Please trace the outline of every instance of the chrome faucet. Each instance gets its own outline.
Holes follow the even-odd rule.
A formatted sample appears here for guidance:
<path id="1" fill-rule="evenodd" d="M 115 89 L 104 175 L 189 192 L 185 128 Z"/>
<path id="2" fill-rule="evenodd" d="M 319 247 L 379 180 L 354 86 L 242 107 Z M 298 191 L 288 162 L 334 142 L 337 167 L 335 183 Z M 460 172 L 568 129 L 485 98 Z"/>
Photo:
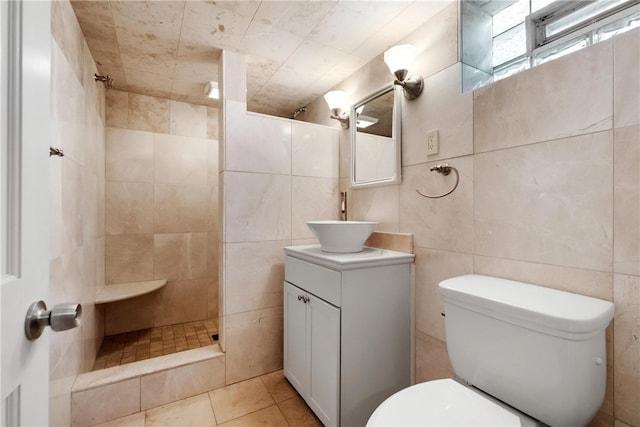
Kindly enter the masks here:
<path id="1" fill-rule="evenodd" d="M 340 207 L 341 219 L 343 221 L 347 221 L 347 194 L 346 192 L 342 192 L 340 193 L 341 197 L 341 203 Z"/>

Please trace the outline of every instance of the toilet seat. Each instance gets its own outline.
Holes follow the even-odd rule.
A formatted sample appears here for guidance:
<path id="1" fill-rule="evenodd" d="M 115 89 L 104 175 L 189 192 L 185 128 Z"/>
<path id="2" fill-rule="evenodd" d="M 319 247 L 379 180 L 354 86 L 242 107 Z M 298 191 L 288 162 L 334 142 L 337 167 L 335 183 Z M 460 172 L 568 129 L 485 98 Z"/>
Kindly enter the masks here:
<path id="1" fill-rule="evenodd" d="M 453 379 L 443 379 L 421 383 L 399 391 L 380 404 L 369 419 L 367 426 L 515 426 L 536 425 L 535 421 L 514 409 L 498 403 L 492 398 L 461 384 Z"/>

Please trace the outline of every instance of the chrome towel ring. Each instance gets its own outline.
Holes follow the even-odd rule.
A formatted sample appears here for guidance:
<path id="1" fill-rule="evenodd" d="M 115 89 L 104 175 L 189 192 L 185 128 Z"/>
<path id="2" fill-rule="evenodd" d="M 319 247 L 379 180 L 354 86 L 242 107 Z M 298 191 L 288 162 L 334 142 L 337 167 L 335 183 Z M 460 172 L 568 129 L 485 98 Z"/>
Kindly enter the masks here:
<path id="1" fill-rule="evenodd" d="M 422 196 L 428 198 L 441 198 L 446 196 L 450 194 L 458 187 L 459 181 L 460 176 L 458 170 L 450 164 L 444 163 L 446 164 L 440 164 L 430 168 L 430 171 L 435 171 L 445 176 L 449 175 L 453 169 L 456 175 L 456 180 L 454 185 L 452 189 L 444 194 L 438 195 L 428 195 L 423 193 L 416 189 L 416 192 Z"/>

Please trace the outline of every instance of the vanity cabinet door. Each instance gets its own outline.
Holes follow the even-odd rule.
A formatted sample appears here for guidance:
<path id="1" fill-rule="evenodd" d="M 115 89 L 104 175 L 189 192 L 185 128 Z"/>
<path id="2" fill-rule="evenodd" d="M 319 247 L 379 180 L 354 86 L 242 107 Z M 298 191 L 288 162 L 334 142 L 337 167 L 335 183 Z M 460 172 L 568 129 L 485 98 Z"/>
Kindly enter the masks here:
<path id="1" fill-rule="evenodd" d="M 305 396 L 307 393 L 307 347 L 306 304 L 298 297 L 307 293 L 287 282 L 284 282 L 284 370 L 284 374 L 300 395 Z"/>
<path id="2" fill-rule="evenodd" d="M 337 426 L 339 418 L 340 380 L 340 309 L 310 294 L 306 294 L 308 298 L 307 307 L 307 322 L 308 326 L 307 345 L 309 353 L 309 391 L 307 399 L 307 403 L 326 426 Z"/>
<path id="3" fill-rule="evenodd" d="M 340 309 L 313 295 L 285 281 L 284 286 L 284 375 L 312 409 L 325 426 L 337 426 L 339 418 L 340 382 Z"/>

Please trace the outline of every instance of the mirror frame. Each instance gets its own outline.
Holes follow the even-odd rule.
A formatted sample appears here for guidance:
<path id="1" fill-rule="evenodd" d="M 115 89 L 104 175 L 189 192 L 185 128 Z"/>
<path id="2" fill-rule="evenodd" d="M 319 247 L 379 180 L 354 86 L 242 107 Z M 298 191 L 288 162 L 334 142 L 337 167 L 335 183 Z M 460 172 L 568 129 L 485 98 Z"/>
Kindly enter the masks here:
<path id="1" fill-rule="evenodd" d="M 350 175 L 351 187 L 370 187 L 397 184 L 401 183 L 401 148 L 402 142 L 401 131 L 402 127 L 401 118 L 402 118 L 401 109 L 402 95 L 400 87 L 390 83 L 353 104 L 350 113 L 351 127 L 350 131 L 351 137 L 351 164 Z M 355 171 L 356 167 L 356 140 L 357 136 L 356 115 L 356 109 L 370 101 L 389 92 L 393 92 L 394 96 L 392 119 L 392 139 L 395 145 L 394 154 L 395 154 L 394 165 L 394 173 L 390 176 L 363 181 L 356 181 Z"/>

